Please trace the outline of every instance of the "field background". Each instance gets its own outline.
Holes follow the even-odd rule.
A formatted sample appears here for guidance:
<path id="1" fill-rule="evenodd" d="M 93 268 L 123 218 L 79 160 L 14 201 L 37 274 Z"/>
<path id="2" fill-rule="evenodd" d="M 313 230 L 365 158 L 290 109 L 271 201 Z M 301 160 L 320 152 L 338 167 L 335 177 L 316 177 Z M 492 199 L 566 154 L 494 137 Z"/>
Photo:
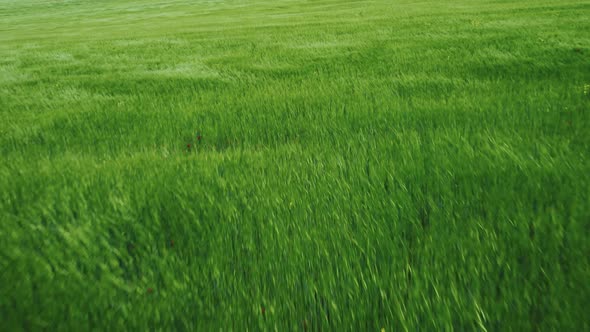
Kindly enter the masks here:
<path id="1" fill-rule="evenodd" d="M 234 1 L 83 1 L 0 0 L 0 331 L 39 330 L 253 330 L 414 331 L 533 330 L 589 331 L 590 295 L 590 1 L 548 0 L 346 1 L 342 0 Z"/>

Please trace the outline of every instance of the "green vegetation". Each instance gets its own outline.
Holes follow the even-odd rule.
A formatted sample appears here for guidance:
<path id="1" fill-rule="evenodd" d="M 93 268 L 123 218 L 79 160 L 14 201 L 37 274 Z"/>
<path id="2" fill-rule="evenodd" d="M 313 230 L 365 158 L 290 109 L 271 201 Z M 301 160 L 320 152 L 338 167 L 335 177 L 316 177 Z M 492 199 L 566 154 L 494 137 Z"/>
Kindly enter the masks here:
<path id="1" fill-rule="evenodd" d="M 0 0 L 0 331 L 39 330 L 153 330 L 198 331 L 237 330 L 472 331 L 589 330 L 590 282 L 590 0 L 407 1 L 403 0 L 350 1 L 340 0 L 98 1 Z"/>

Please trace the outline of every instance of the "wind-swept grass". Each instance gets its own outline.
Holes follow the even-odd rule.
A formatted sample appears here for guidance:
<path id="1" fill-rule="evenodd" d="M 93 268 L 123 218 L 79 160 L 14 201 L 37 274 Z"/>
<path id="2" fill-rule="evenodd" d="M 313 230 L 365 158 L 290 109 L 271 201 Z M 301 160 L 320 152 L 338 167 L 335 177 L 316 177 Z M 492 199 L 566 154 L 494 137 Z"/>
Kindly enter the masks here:
<path id="1" fill-rule="evenodd" d="M 0 331 L 37 330 L 308 330 L 398 331 L 543 330 L 581 331 L 590 329 L 586 316 L 590 306 L 590 61 L 590 1 L 571 0 L 517 1 L 299 1 L 82 1 L 0 0 Z"/>

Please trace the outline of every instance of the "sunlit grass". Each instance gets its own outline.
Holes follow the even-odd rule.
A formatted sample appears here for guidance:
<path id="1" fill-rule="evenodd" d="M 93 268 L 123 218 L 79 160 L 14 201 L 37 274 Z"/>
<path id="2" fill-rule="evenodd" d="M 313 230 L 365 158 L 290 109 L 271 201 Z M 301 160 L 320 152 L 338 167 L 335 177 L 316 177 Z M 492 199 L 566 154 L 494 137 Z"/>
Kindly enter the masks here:
<path id="1" fill-rule="evenodd" d="M 0 0 L 0 318 L 0 331 L 37 330 L 286 330 L 414 331 L 419 330 L 586 330 L 590 279 L 590 161 L 590 61 L 590 1 L 370 1 L 82 1 Z"/>

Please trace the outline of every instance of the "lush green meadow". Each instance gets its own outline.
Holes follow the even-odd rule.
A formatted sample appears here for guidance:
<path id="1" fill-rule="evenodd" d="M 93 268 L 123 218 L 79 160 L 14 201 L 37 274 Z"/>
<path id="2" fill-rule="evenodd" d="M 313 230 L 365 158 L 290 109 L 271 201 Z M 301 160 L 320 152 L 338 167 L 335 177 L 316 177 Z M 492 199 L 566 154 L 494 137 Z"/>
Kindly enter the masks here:
<path id="1" fill-rule="evenodd" d="M 248 0 L 126 0 L 0 0 L 0 331 L 40 330 L 289 331 L 499 331 L 589 331 L 590 301 L 590 0 L 446 0 L 442 1 Z"/>

